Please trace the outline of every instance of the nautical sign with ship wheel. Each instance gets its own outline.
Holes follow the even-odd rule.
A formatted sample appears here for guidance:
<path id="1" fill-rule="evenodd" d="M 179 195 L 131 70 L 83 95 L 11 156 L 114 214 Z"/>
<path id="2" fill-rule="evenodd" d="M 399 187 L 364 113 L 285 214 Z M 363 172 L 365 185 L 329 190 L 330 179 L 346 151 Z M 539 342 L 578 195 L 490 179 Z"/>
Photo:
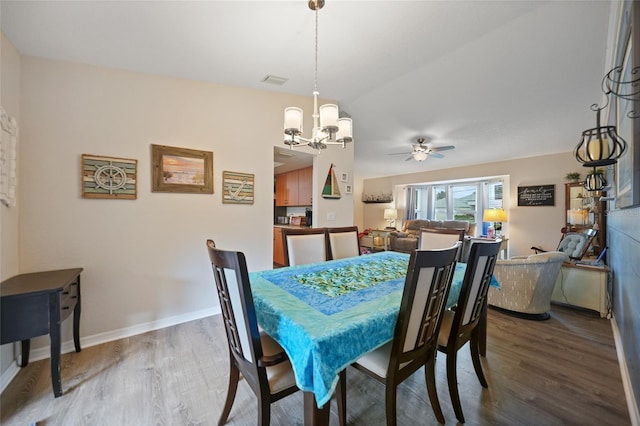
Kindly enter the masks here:
<path id="1" fill-rule="evenodd" d="M 322 197 L 330 199 L 340 199 L 341 197 L 338 182 L 335 175 L 334 169 L 334 165 L 331 164 L 322 192 Z"/>

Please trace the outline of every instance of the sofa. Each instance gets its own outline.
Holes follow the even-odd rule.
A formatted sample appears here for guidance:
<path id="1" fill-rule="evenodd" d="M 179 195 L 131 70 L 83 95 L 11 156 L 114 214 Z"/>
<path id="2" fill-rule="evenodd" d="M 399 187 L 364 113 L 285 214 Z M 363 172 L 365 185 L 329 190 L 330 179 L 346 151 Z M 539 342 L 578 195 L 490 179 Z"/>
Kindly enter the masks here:
<path id="1" fill-rule="evenodd" d="M 488 296 L 488 305 L 520 317 L 530 319 L 548 319 L 552 295 L 557 279 L 564 262 L 569 260 L 569 256 L 565 253 L 555 251 L 531 255 L 527 257 L 517 257 L 507 260 L 497 260 L 494 269 L 494 276 L 500 284 L 500 288 L 489 287 Z"/>
<path id="2" fill-rule="evenodd" d="M 390 250 L 399 252 L 410 253 L 418 247 L 419 236 L 421 228 L 436 228 L 461 229 L 465 229 L 465 236 L 475 236 L 476 224 L 466 221 L 444 220 L 446 221 L 417 219 L 405 221 L 402 230 L 391 232 L 389 239 Z"/>

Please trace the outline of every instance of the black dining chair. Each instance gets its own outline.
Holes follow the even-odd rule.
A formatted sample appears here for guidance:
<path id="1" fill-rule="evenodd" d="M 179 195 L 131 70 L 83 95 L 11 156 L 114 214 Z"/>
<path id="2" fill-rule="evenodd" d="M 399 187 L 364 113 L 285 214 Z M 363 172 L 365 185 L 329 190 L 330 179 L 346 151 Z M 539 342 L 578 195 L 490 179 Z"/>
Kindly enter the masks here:
<path id="1" fill-rule="evenodd" d="M 240 372 L 258 399 L 258 425 L 266 426 L 270 424 L 270 405 L 275 402 L 299 390 L 296 384 L 294 374 L 288 357 L 281 346 L 266 333 L 259 330 L 250 285 L 245 256 L 242 252 L 227 251 L 216 248 L 214 241 L 210 239 L 206 242 L 211 262 L 228 342 L 230 364 L 229 383 L 225 405 L 218 421 L 218 426 L 226 423 L 235 399 Z M 346 424 L 345 374 L 340 373 L 336 393 L 338 404 L 339 422 L 341 426 Z"/>
<path id="2" fill-rule="evenodd" d="M 267 426 L 270 422 L 270 404 L 299 390 L 288 358 L 282 347 L 264 332 L 259 331 L 249 281 L 244 253 L 217 249 L 213 240 L 207 240 L 207 246 L 212 266 L 228 343 L 230 364 L 229 383 L 225 405 L 218 422 L 219 426 L 225 424 L 230 413 L 235 398 L 240 372 L 258 399 L 258 424 Z"/>
<path id="3" fill-rule="evenodd" d="M 453 308 L 449 309 L 444 312 L 437 344 L 439 351 L 447 354 L 447 375 L 449 391 L 454 411 L 459 422 L 464 423 L 464 419 L 459 396 L 457 380 L 457 351 L 469 341 L 473 366 L 480 383 L 484 388 L 488 387 L 482 368 L 480 360 L 480 348 L 482 336 L 482 326 L 486 327 L 487 293 L 502 240 L 497 240 L 496 242 L 477 244 L 472 244 L 457 305 Z"/>
<path id="4" fill-rule="evenodd" d="M 437 351 L 437 339 L 443 313 L 453 278 L 458 250 L 458 244 L 447 249 L 426 251 L 413 251 L 410 258 L 399 312 L 392 341 L 364 355 L 352 365 L 385 385 L 386 425 L 396 425 L 396 395 L 398 385 L 424 365 L 426 385 L 432 408 L 438 421 L 444 423 L 444 419 L 437 395 L 435 380 L 435 359 Z"/>
<path id="5" fill-rule="evenodd" d="M 359 256 L 360 252 L 358 233 L 358 226 L 345 226 L 347 227 L 330 228 L 326 228 L 326 242 L 329 252 L 329 259 L 338 259 Z"/>
<path id="6" fill-rule="evenodd" d="M 325 234 L 325 228 L 283 228 L 282 231 L 284 256 L 285 258 L 285 266 L 292 266 L 322 262 L 329 259 L 329 252 Z"/>

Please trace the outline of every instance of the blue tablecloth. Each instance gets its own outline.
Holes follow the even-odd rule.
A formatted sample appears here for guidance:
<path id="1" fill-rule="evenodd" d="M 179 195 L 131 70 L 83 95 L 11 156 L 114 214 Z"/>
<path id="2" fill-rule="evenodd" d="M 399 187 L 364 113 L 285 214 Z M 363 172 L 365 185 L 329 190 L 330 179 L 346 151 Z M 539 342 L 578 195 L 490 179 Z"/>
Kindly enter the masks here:
<path id="1" fill-rule="evenodd" d="M 259 325 L 283 347 L 291 361 L 298 386 L 301 390 L 314 392 L 319 408 L 329 401 L 337 382 L 337 374 L 364 354 L 384 344 L 392 338 L 399 309 L 409 258 L 408 254 L 393 252 L 382 252 L 373 254 L 315 264 L 296 266 L 251 273 L 250 279 Z M 447 306 L 457 303 L 466 265 L 460 262 L 456 268 Z"/>

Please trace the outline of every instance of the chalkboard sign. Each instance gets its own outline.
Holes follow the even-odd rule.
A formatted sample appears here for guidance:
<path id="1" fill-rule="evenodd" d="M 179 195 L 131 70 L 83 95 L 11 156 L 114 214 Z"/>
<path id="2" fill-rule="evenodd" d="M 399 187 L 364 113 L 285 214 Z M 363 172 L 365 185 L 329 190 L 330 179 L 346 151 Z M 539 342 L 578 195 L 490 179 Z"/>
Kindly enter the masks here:
<path id="1" fill-rule="evenodd" d="M 518 206 L 555 206 L 555 185 L 538 185 L 536 186 L 518 186 Z"/>

